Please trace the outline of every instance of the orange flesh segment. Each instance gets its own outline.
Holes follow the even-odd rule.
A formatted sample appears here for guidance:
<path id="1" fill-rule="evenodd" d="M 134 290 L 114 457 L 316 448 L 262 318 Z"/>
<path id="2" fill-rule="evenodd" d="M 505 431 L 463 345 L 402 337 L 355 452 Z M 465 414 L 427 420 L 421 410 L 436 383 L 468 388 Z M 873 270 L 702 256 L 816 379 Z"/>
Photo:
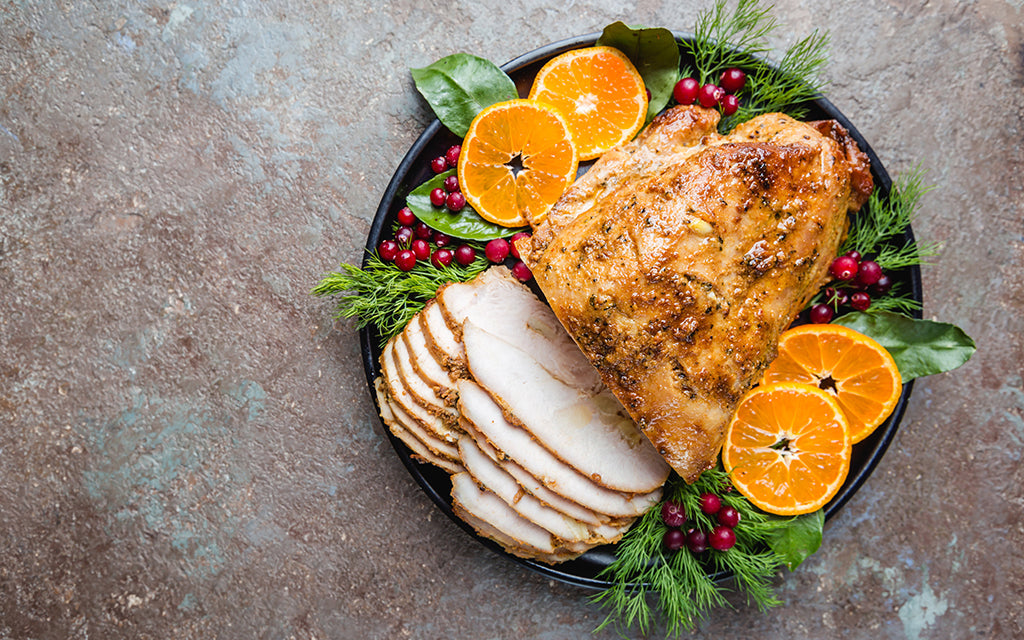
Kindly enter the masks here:
<path id="1" fill-rule="evenodd" d="M 886 349 L 869 337 L 846 327 L 828 324 L 799 326 L 780 335 L 779 354 L 765 372 L 762 382 L 799 382 L 819 386 L 829 391 L 836 399 L 850 423 L 851 435 L 854 443 L 860 442 L 874 431 L 893 411 L 902 391 L 902 383 L 896 363 Z"/>
<path id="2" fill-rule="evenodd" d="M 817 387 L 798 383 L 774 383 L 753 389 L 744 396 L 731 422 L 723 451 L 723 462 L 737 489 L 763 510 L 780 515 L 793 515 L 812 512 L 820 508 L 838 492 L 849 470 L 851 444 L 848 425 L 837 402 Z"/>

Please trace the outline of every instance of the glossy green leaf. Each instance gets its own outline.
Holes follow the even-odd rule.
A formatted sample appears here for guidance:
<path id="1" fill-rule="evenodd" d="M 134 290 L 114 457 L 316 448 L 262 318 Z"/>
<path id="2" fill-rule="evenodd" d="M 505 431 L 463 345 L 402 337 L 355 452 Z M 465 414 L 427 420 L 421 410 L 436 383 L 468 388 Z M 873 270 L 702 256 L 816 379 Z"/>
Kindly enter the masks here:
<path id="1" fill-rule="evenodd" d="M 615 47 L 628 56 L 642 77 L 646 87 L 651 93 L 646 121 L 651 121 L 669 102 L 675 84 L 679 78 L 680 55 L 678 46 L 672 32 L 664 28 L 632 28 L 620 21 L 607 26 L 598 40 L 597 45 Z"/>
<path id="2" fill-rule="evenodd" d="M 898 367 L 904 383 L 918 377 L 941 373 L 955 369 L 968 361 L 976 349 L 974 341 L 960 328 L 952 324 L 911 318 L 891 312 L 854 312 L 835 319 L 833 323 L 849 327 L 873 338 L 891 353 Z"/>
<path id="3" fill-rule="evenodd" d="M 495 103 L 517 98 L 518 94 L 514 82 L 498 67 L 488 60 L 465 53 L 456 53 L 441 59 L 426 67 L 411 69 L 411 74 L 418 90 L 428 102 L 437 117 L 447 128 L 460 137 L 465 136 L 473 119 L 481 110 Z"/>
<path id="4" fill-rule="evenodd" d="M 484 220 L 468 203 L 461 211 L 454 213 L 443 207 L 436 207 L 431 203 L 429 195 L 434 188 L 443 188 L 443 183 L 445 178 L 456 173 L 454 169 L 432 177 L 407 195 L 406 204 L 415 214 L 417 218 L 432 228 L 453 237 L 469 240 L 483 241 L 510 236 L 526 228 L 510 228 L 497 225 Z"/>
<path id="5" fill-rule="evenodd" d="M 824 523 L 824 513 L 821 509 L 812 513 L 802 515 L 786 520 L 780 520 L 778 526 L 768 534 L 766 541 L 770 548 L 782 557 L 787 567 L 793 572 L 802 562 L 819 548 L 822 541 L 822 534 Z"/>

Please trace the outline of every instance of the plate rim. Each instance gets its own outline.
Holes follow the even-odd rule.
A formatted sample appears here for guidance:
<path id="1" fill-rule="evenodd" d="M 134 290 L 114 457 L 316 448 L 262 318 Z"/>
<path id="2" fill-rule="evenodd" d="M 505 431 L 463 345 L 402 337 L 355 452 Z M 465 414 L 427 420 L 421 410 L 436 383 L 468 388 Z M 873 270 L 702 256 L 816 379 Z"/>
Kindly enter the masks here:
<path id="1" fill-rule="evenodd" d="M 380 337 L 368 326 L 359 330 L 362 362 L 377 421 L 408 472 L 436 506 L 475 540 L 496 553 L 529 570 L 560 582 L 593 589 L 604 589 L 613 584 L 608 581 L 558 570 L 562 565 L 549 565 L 510 554 L 495 542 L 478 534 L 473 528 L 454 513 L 448 496 L 443 495 L 424 477 L 425 466 L 412 460 L 407 447 L 383 424 L 373 382 L 379 365 L 374 358 L 374 341 Z M 847 479 L 840 491 L 825 507 L 825 521 L 831 520 L 860 489 L 872 474 L 894 439 L 906 410 L 914 387 L 914 379 L 903 384 L 903 390 L 894 410 L 880 430 L 868 438 L 874 440 L 860 468 Z M 427 146 L 438 135 L 447 131 L 436 116 L 412 144 L 395 170 L 380 200 L 370 227 L 364 249 L 363 267 L 376 247 L 375 239 L 379 238 L 400 191 L 411 189 L 405 181 Z M 892 190 L 892 180 L 876 152 L 849 119 L 822 94 L 811 102 L 847 129 L 860 148 L 869 158 L 876 189 L 881 186 L 887 194 Z M 592 32 L 555 41 L 519 55 L 499 67 L 510 76 L 530 65 L 572 49 L 594 45 L 602 33 Z M 907 269 L 912 297 L 923 304 L 923 292 L 920 267 L 915 265 Z M 670 30 L 677 43 L 694 38 L 690 33 Z M 709 573 L 713 581 L 721 581 L 731 576 L 730 572 Z M 904 242 L 912 242 L 915 236 L 909 224 L 903 234 Z M 910 314 L 919 320 L 923 315 L 920 308 Z M 759 59 L 770 64 L 770 60 Z"/>

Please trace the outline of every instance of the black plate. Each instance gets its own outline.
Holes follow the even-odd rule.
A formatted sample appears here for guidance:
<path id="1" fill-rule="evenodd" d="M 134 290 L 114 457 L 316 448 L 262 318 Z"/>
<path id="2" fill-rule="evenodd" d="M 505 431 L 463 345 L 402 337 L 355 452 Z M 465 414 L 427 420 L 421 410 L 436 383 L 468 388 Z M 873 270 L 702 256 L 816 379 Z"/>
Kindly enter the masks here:
<path id="1" fill-rule="evenodd" d="M 412 461 L 409 449 L 386 428 L 382 427 L 408 471 L 436 505 L 479 543 L 521 565 L 551 578 L 584 587 L 603 588 L 610 584 L 597 576 L 614 560 L 614 547 L 610 545 L 593 549 L 574 560 L 553 566 L 512 556 L 491 541 L 480 537 L 452 512 L 450 495 L 451 485 L 448 474 L 433 466 Z M 376 213 L 366 243 L 367 255 L 373 252 L 391 226 L 408 193 L 434 175 L 429 167 L 430 159 L 444 154 L 446 148 L 461 141 L 435 119 L 413 145 L 400 164 L 386 189 Z M 825 507 L 826 519 L 831 518 L 860 488 L 870 475 L 892 441 L 905 410 L 913 385 L 912 381 L 904 385 L 900 400 L 890 417 L 868 438 L 854 446 L 849 474 L 840 491 Z M 521 96 L 527 95 L 536 73 L 547 60 L 568 50 L 594 45 L 600 34 L 594 33 L 557 42 L 523 55 L 501 67 L 515 81 Z M 808 104 L 807 120 L 835 119 L 847 129 L 870 159 L 875 188 L 888 195 L 892 181 L 872 148 L 847 118 L 827 100 L 823 98 Z M 363 362 L 370 393 L 376 403 L 373 382 L 379 373 L 380 337 L 372 326 L 360 331 Z M 920 269 L 914 267 L 889 275 L 917 300 L 922 301 Z M 903 242 L 913 240 L 912 231 L 908 227 Z M 675 33 L 677 40 L 688 39 L 687 34 Z M 715 574 L 715 579 L 722 578 L 727 574 Z M 687 52 L 680 50 L 685 63 Z"/>

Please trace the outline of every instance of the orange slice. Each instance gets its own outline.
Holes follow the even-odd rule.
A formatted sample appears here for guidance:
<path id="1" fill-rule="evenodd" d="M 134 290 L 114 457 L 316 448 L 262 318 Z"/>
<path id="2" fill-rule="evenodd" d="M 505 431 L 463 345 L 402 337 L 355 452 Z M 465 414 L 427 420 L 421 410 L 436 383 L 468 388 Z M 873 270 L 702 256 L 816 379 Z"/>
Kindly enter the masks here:
<path id="1" fill-rule="evenodd" d="M 791 381 L 811 384 L 827 391 L 835 397 L 849 422 L 853 444 L 859 442 L 872 433 L 894 410 L 902 391 L 902 381 L 897 365 L 887 350 L 873 339 L 850 328 L 831 324 L 811 324 L 790 329 L 780 336 L 779 355 L 765 371 L 763 383 Z"/>
<path id="2" fill-rule="evenodd" d="M 457 168 L 460 188 L 467 201 L 484 219 L 499 225 L 511 227 L 540 223 L 575 178 L 578 165 L 578 159 L 566 120 L 555 107 L 531 100 L 517 99 L 491 105 L 479 113 L 473 121 L 463 142 Z"/>
<path id="3" fill-rule="evenodd" d="M 753 388 L 742 398 L 730 424 L 722 451 L 723 464 L 737 490 L 762 510 L 779 515 L 796 515 L 815 511 L 827 503 L 838 491 L 848 474 L 852 447 L 848 425 L 842 411 L 833 396 L 814 386 L 798 383 L 774 383 Z"/>
<path id="4" fill-rule="evenodd" d="M 544 65 L 535 78 L 529 97 L 555 106 L 567 117 L 581 161 L 594 159 L 616 146 L 632 139 L 644 124 L 648 108 L 647 92 L 642 78 L 627 56 L 614 47 L 598 46 L 569 51 L 554 58 Z"/>

